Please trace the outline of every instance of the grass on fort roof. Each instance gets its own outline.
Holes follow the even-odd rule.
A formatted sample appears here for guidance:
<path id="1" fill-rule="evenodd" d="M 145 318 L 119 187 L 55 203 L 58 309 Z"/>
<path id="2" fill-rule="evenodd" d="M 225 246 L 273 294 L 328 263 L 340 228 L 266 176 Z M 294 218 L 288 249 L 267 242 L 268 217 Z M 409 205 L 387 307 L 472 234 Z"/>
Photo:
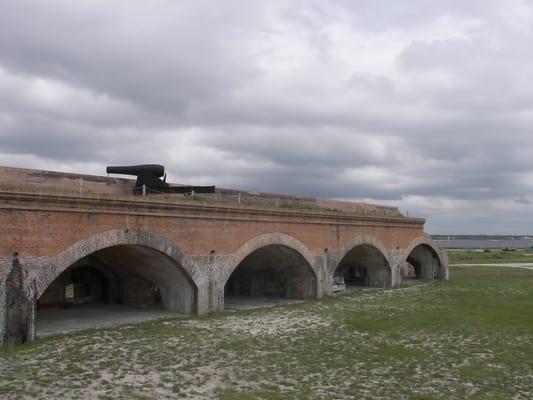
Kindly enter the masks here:
<path id="1" fill-rule="evenodd" d="M 415 399 L 528 399 L 533 397 L 533 271 L 507 268 L 473 266 L 452 268 L 450 281 L 422 283 L 401 289 L 346 294 L 300 304 L 240 312 L 225 312 L 214 316 L 173 319 L 54 337 L 0 351 L 0 398 L 135 398 L 308 399 L 350 398 Z"/>
<path id="2" fill-rule="evenodd" d="M 339 213 L 343 213 L 342 210 L 320 206 L 316 204 L 303 202 L 299 203 L 284 203 L 283 201 L 278 205 L 269 203 L 259 204 L 251 203 L 245 200 L 242 201 L 242 203 L 238 203 L 237 199 L 220 200 L 220 199 L 210 197 L 209 195 L 197 195 L 186 197 L 187 201 L 201 203 L 207 205 L 231 205 L 233 206 L 240 205 L 244 207 L 255 208 L 278 209 L 305 211 L 323 211 Z"/>

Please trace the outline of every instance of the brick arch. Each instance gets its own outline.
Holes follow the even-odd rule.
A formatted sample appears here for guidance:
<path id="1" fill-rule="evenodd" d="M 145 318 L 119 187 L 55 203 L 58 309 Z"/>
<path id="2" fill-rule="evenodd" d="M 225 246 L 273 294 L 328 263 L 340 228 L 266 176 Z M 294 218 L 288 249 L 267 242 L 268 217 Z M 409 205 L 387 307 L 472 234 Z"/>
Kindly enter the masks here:
<path id="1" fill-rule="evenodd" d="M 343 259 L 351 250 L 357 246 L 362 245 L 368 245 L 373 247 L 377 249 L 383 256 L 387 262 L 389 270 L 393 264 L 389 256 L 389 252 L 383 243 L 374 237 L 370 235 L 364 233 L 356 236 L 351 239 L 339 250 L 337 258 L 332 273 L 334 273 L 340 263 Z"/>
<path id="2" fill-rule="evenodd" d="M 335 262 L 330 266 L 332 267 L 329 273 L 329 279 L 333 282 L 335 274 L 346 256 L 354 249 L 359 246 L 364 245 L 369 246 L 376 250 L 386 261 L 386 267 L 387 275 L 385 286 L 393 286 L 393 278 L 394 274 L 392 261 L 388 250 L 382 242 L 370 235 L 363 233 L 361 233 L 349 240 L 336 254 Z"/>
<path id="3" fill-rule="evenodd" d="M 447 256 L 440 247 L 431 240 L 431 238 L 426 235 L 421 235 L 423 236 L 416 237 L 402 253 L 402 257 L 401 258 L 402 262 L 406 262 L 408 258 L 411 253 L 417 246 L 422 245 L 428 246 L 437 256 L 438 260 L 440 264 L 440 269 L 438 279 L 442 279 L 447 280 L 449 275 L 448 264 Z"/>
<path id="4" fill-rule="evenodd" d="M 191 285 L 194 291 L 198 290 L 199 271 L 186 254 L 178 247 L 163 237 L 159 236 L 147 231 L 140 231 L 124 229 L 116 229 L 93 235 L 72 245 L 51 259 L 51 267 L 43 271 L 41 279 L 37 279 L 37 298 L 41 296 L 49 285 L 63 272 L 77 261 L 97 251 L 110 247 L 122 245 L 135 245 L 145 247 L 156 251 L 172 259 Z"/>
<path id="5" fill-rule="evenodd" d="M 271 245 L 279 245 L 287 247 L 295 251 L 304 258 L 314 276 L 316 282 L 320 276 L 315 264 L 315 258 L 312 252 L 301 242 L 297 239 L 289 235 L 277 232 L 274 232 L 254 237 L 240 247 L 232 256 L 229 262 L 222 281 L 225 286 L 230 276 L 244 259 L 257 250 L 263 247 Z"/>

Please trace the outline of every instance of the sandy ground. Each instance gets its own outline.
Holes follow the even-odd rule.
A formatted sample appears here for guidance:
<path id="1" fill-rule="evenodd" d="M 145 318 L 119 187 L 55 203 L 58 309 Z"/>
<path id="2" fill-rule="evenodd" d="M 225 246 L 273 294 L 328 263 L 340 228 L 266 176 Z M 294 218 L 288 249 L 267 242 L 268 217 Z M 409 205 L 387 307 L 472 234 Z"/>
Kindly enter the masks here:
<path id="1" fill-rule="evenodd" d="M 223 313 L 217 316 L 181 318 L 139 325 L 125 325 L 109 330 L 90 331 L 50 339 L 0 356 L 0 398 L 13 399 L 47 398 L 74 399 L 176 399 L 218 399 L 220 391 L 233 390 L 224 398 L 235 398 L 239 392 L 250 393 L 242 398 L 390 399 L 432 398 L 436 399 L 495 398 L 532 399 L 532 365 L 524 355 L 530 352 L 533 337 L 518 325 L 517 332 L 485 326 L 476 314 L 469 315 L 477 325 L 471 329 L 442 307 L 463 305 L 452 300 L 459 294 L 474 291 L 467 285 L 418 283 L 394 291 L 377 289 L 291 306 L 274 307 L 245 312 Z M 497 300 L 517 296 L 527 301 L 530 285 L 500 286 L 493 282 L 489 285 L 480 285 L 476 290 L 487 292 Z M 127 324 L 128 308 L 119 307 L 116 311 L 107 310 L 111 323 Z M 158 318 L 165 313 L 153 315 L 150 310 L 131 310 L 136 322 L 143 316 Z M 507 272 L 527 278 L 529 271 L 515 270 Z M 436 321 L 441 314 L 447 324 Z M 74 315 L 73 320 L 82 321 L 82 317 Z M 101 310 L 97 310 L 98 320 L 102 319 Z"/>
<path id="2" fill-rule="evenodd" d="M 37 337 L 43 337 L 55 334 L 66 333 L 87 329 L 111 327 L 165 318 L 171 318 L 181 315 L 160 309 L 150 308 L 138 308 L 121 305 L 88 305 L 64 309 L 46 309 L 38 311 L 37 326 Z M 225 302 L 225 308 L 229 310 L 241 310 L 261 308 L 297 303 L 303 301 L 295 299 L 285 299 L 262 297 L 226 297 Z"/>
<path id="3" fill-rule="evenodd" d="M 265 297 L 257 297 L 235 296 L 229 296 L 224 298 L 224 308 L 228 310 L 240 310 L 260 308 L 277 306 L 278 305 L 292 304 L 302 302 L 302 300 L 294 299 L 275 298 Z"/>

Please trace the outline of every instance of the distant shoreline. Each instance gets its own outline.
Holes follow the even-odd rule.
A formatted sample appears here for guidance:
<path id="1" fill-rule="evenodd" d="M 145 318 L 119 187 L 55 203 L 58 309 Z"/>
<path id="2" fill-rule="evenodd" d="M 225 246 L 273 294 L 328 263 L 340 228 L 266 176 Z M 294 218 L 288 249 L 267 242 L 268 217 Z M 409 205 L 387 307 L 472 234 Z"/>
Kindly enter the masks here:
<path id="1" fill-rule="evenodd" d="M 507 248 L 514 249 L 533 249 L 533 236 L 517 236 L 513 237 L 507 236 L 483 236 L 485 237 L 475 236 L 468 237 L 462 236 L 454 236 L 432 235 L 432 239 L 441 247 L 447 249 L 503 249 Z"/>
<path id="2" fill-rule="evenodd" d="M 434 234 L 430 235 L 433 240 L 533 240 L 533 234 L 523 235 L 484 235 L 480 234 L 474 235 L 468 235 L 446 234 Z"/>

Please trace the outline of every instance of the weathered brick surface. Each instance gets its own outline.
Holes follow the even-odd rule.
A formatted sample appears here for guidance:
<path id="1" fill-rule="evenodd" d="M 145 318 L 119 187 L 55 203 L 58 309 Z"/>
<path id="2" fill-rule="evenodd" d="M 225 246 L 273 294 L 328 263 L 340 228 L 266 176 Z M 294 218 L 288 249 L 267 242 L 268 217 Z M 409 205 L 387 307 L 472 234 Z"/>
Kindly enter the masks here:
<path id="1" fill-rule="evenodd" d="M 150 232 L 166 238 L 177 245 L 184 251 L 191 254 L 204 254 L 215 249 L 217 253 L 232 254 L 250 239 L 263 234 L 278 232 L 294 237 L 306 245 L 308 249 L 315 252 L 325 248 L 339 249 L 355 237 L 363 234 L 377 239 L 388 248 L 405 248 L 417 237 L 423 235 L 423 221 L 402 218 L 381 220 L 375 217 L 339 216 L 324 213 L 259 210 L 246 210 L 208 206 L 168 206 L 164 204 L 150 204 L 145 200 L 134 200 L 118 203 L 108 200 L 99 200 L 96 206 L 92 200 L 61 198 L 61 201 L 73 201 L 69 204 L 60 204 L 57 198 L 40 196 L 20 202 L 16 199 L 10 199 L 2 206 L 1 213 L 2 228 L 5 240 L 0 243 L 0 256 L 6 256 L 16 249 L 22 254 L 37 256 L 54 256 L 69 246 L 92 235 L 116 229 L 127 229 Z"/>
<path id="2" fill-rule="evenodd" d="M 335 271 L 344 256 L 355 246 L 365 244 L 377 249 L 385 258 L 388 264 L 388 287 L 400 284 L 405 261 L 416 246 L 425 245 L 432 250 L 442 265 L 441 280 L 448 277 L 446 255 L 437 248 L 423 232 L 424 220 L 402 217 L 394 207 L 384 207 L 332 201 L 315 201 L 322 207 L 348 210 L 343 212 L 320 209 L 277 208 L 272 206 L 260 207 L 256 203 L 245 205 L 234 202 L 211 200 L 207 203 L 170 196 L 133 197 L 129 193 L 133 181 L 119 179 L 6 168 L 0 167 L 0 306 L 5 293 L 3 284 L 8 266 L 7 261 L 14 251 L 20 253 L 20 261 L 27 274 L 27 282 L 34 281 L 39 295 L 63 271 L 79 259 L 106 247 L 120 245 L 138 245 L 153 249 L 168 256 L 183 270 L 196 294 L 195 311 L 203 313 L 223 308 L 224 285 L 231 273 L 247 255 L 266 245 L 279 245 L 289 247 L 301 254 L 315 274 L 317 297 L 329 294 Z"/>

